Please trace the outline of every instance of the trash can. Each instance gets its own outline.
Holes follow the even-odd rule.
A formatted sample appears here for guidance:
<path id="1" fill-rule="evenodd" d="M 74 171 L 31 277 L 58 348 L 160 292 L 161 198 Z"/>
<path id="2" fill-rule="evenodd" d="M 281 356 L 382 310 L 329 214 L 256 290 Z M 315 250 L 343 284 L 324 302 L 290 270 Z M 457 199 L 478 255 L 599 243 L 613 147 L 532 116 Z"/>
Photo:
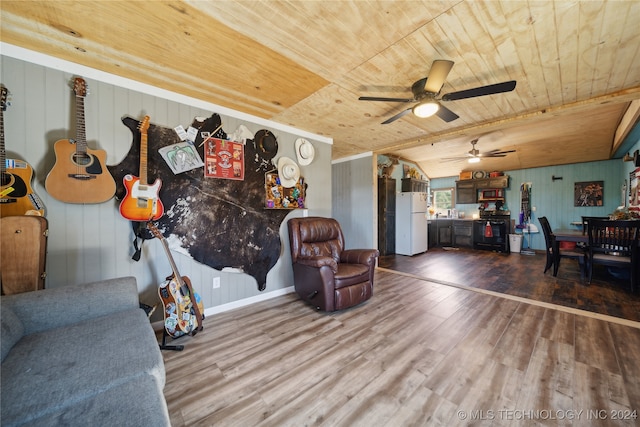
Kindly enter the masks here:
<path id="1" fill-rule="evenodd" d="M 522 242 L 523 236 L 519 234 L 509 234 L 509 240 L 510 252 L 515 253 L 519 253 L 521 252 Z"/>

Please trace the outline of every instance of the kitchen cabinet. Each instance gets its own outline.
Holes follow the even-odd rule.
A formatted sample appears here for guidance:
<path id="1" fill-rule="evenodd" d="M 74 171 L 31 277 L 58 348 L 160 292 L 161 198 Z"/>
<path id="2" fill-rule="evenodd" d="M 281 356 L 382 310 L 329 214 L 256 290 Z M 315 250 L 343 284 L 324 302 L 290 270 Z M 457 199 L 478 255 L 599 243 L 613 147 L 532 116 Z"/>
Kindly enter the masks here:
<path id="1" fill-rule="evenodd" d="M 428 223 L 428 247 L 430 248 L 438 246 L 438 236 L 436 230 L 437 225 L 436 220 L 429 220 Z"/>
<path id="2" fill-rule="evenodd" d="M 456 203 L 461 204 L 471 204 L 480 201 L 487 201 L 504 200 L 504 189 L 509 187 L 509 176 L 504 175 L 499 177 L 456 181 Z M 484 190 L 490 190 L 493 189 L 500 190 L 495 193 L 501 195 L 488 199 L 485 197 L 479 197 L 478 192 Z"/>
<path id="3" fill-rule="evenodd" d="M 452 224 L 453 230 L 453 246 L 458 247 L 473 247 L 473 221 L 469 220 L 453 220 Z"/>
<path id="4" fill-rule="evenodd" d="M 438 246 L 453 246 L 452 220 L 443 220 L 439 219 L 435 222 L 437 222 L 437 226 Z"/>
<path id="5" fill-rule="evenodd" d="M 475 184 L 474 180 L 467 180 L 463 181 L 456 181 L 456 203 L 461 204 L 472 204 L 477 202 L 477 193 Z"/>
<path id="6" fill-rule="evenodd" d="M 418 180 L 420 179 L 406 178 L 402 178 L 401 181 L 401 188 L 402 192 L 417 192 L 428 193 L 428 181 Z"/>

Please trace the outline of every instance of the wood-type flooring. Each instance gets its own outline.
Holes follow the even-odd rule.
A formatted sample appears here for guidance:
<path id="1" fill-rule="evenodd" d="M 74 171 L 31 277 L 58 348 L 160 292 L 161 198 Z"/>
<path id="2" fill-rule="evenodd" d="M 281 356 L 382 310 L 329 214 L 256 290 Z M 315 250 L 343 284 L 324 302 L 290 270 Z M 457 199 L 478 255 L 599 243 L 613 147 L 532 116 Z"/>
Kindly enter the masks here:
<path id="1" fill-rule="evenodd" d="M 317 312 L 292 293 L 205 318 L 203 332 L 172 341 L 186 346 L 183 352 L 163 351 L 167 376 L 165 393 L 173 426 L 465 426 L 469 425 L 528 426 L 638 425 L 640 402 L 640 324 L 619 318 L 600 318 L 597 314 L 486 290 L 447 285 L 416 277 L 420 267 L 438 280 L 452 282 L 466 276 L 463 282 L 517 288 L 523 283 L 545 282 L 554 289 L 544 291 L 541 283 L 534 286 L 537 294 L 568 300 L 585 301 L 563 287 L 572 264 L 561 265 L 558 279 L 543 278 L 536 257 L 479 253 L 476 261 L 462 250 L 451 254 L 435 251 L 407 260 L 394 256 L 395 268 L 405 261 L 415 262 L 416 270 L 399 274 L 389 270 L 388 258 L 380 262 L 387 267 L 376 269 L 374 297 L 357 307 L 334 313 Z M 596 305 L 595 293 L 589 297 L 589 305 Z M 429 255 L 441 261 L 430 265 Z"/>
<path id="2" fill-rule="evenodd" d="M 640 321 L 640 292 L 631 293 L 628 280 L 622 280 L 611 275 L 605 266 L 595 264 L 592 280 L 590 284 L 581 276 L 578 261 L 570 259 L 561 259 L 557 277 L 553 277 L 551 268 L 543 275 L 546 258 L 544 252 L 533 255 L 509 254 L 461 248 L 453 251 L 436 247 L 424 253 L 413 256 L 391 255 L 380 257 L 378 265 L 384 268 L 411 274 L 441 282 L 487 290 L 587 311 L 636 321 Z"/>

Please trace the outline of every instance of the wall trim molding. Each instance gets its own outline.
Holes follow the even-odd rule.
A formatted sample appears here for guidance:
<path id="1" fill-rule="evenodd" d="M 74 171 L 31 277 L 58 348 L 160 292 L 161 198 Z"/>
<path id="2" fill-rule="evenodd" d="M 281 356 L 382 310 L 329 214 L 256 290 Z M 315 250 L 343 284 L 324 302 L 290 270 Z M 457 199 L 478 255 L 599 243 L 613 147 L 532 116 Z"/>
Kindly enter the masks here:
<path id="1" fill-rule="evenodd" d="M 291 293 L 295 292 L 294 286 L 292 286 L 285 288 L 277 289 L 273 291 L 240 300 L 227 303 L 211 307 L 205 309 L 205 316 L 209 316 L 229 311 L 234 309 L 243 307 L 260 302 Z"/>
<path id="2" fill-rule="evenodd" d="M 95 69 L 75 63 L 6 43 L 0 41 L 0 55 L 10 57 L 61 71 L 79 75 L 83 77 L 161 98 L 203 109 L 249 122 L 314 140 L 322 143 L 333 144 L 333 138 L 320 135 L 238 111 L 205 101 L 173 92 L 150 85 Z"/>

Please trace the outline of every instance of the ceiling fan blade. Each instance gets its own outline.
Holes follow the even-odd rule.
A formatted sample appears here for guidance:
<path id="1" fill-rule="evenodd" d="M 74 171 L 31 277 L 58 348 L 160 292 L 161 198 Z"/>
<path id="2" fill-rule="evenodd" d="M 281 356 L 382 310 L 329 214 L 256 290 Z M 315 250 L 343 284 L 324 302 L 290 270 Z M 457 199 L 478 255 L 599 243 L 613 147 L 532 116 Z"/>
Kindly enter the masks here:
<path id="1" fill-rule="evenodd" d="M 444 121 L 446 122 L 450 122 L 459 118 L 459 116 L 441 104 L 439 104 L 439 110 L 434 114 L 436 115 Z"/>
<path id="2" fill-rule="evenodd" d="M 413 83 L 411 90 L 414 95 L 415 98 L 418 99 L 418 97 L 424 94 L 425 90 L 425 85 L 427 81 L 427 77 L 425 77 Z"/>
<path id="3" fill-rule="evenodd" d="M 412 98 L 396 98 L 374 97 L 370 97 L 362 96 L 364 97 L 359 97 L 358 100 L 365 101 L 373 101 L 394 102 L 412 102 L 416 100 Z"/>
<path id="4" fill-rule="evenodd" d="M 498 155 L 506 155 L 506 154 L 515 152 L 517 150 L 509 150 L 505 151 L 496 149 L 497 150 L 492 150 L 481 154 L 482 157 L 494 157 Z"/>
<path id="5" fill-rule="evenodd" d="M 441 99 L 444 101 L 450 101 L 470 98 L 508 92 L 514 90 L 516 86 L 516 80 L 504 82 L 466 90 L 449 93 L 444 95 Z"/>
<path id="6" fill-rule="evenodd" d="M 454 61 L 444 60 L 435 60 L 432 65 L 425 85 L 424 90 L 427 92 L 435 93 L 435 94 L 439 93 L 448 75 L 454 64 Z"/>
<path id="7" fill-rule="evenodd" d="M 411 108 L 404 110 L 390 118 L 381 123 L 383 124 L 388 124 L 395 121 L 410 112 L 411 112 Z"/>
<path id="8" fill-rule="evenodd" d="M 442 162 L 446 162 L 461 161 L 466 160 L 469 158 L 467 157 L 453 157 L 451 158 L 443 158 L 439 160 Z"/>

